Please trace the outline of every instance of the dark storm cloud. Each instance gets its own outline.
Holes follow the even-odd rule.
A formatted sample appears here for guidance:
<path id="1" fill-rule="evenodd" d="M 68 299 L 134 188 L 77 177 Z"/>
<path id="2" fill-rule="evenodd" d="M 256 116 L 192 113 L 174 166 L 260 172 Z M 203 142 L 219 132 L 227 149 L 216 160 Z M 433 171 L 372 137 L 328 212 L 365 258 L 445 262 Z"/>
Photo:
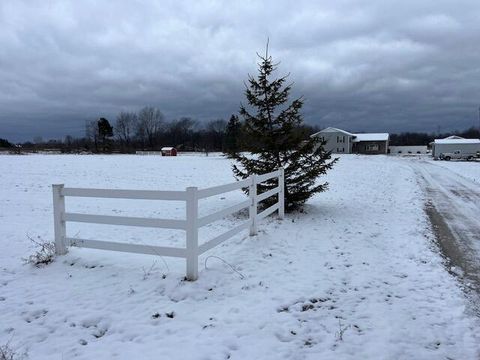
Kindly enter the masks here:
<path id="1" fill-rule="evenodd" d="M 290 80 L 295 82 L 294 95 L 304 95 L 306 101 L 304 112 L 306 120 L 323 126 L 332 125 L 355 131 L 447 130 L 464 128 L 476 124 L 480 85 L 480 56 L 478 45 L 480 34 L 480 4 L 476 1 L 333 1 L 329 2 L 279 1 L 260 2 L 252 1 L 169 1 L 120 1 L 112 2 L 86 1 L 44 1 L 40 2 L 7 0 L 0 3 L 0 137 L 23 139 L 38 135 L 53 137 L 82 134 L 85 120 L 103 116 L 113 120 L 120 110 L 135 110 L 145 105 L 158 106 L 169 119 L 181 116 L 192 116 L 201 120 L 224 117 L 238 110 L 247 74 L 256 72 L 256 52 L 264 49 L 266 38 L 270 37 L 270 53 L 280 62 L 280 74 L 291 72 Z"/>

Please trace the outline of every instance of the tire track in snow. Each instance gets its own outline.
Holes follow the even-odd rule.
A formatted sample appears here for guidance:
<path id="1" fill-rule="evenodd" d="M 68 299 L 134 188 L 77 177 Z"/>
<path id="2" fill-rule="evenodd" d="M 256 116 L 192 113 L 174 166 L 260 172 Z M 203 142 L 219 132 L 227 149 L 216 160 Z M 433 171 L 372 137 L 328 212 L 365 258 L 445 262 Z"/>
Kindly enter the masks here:
<path id="1" fill-rule="evenodd" d="M 427 201 L 427 211 L 440 247 L 443 254 L 451 265 L 461 269 L 466 280 L 468 287 L 474 289 L 478 296 L 480 296 L 480 186 L 473 182 L 460 176 L 449 170 L 426 161 L 411 163 L 417 174 L 421 185 L 425 192 Z M 477 304 L 475 311 L 480 315 L 480 309 Z"/>

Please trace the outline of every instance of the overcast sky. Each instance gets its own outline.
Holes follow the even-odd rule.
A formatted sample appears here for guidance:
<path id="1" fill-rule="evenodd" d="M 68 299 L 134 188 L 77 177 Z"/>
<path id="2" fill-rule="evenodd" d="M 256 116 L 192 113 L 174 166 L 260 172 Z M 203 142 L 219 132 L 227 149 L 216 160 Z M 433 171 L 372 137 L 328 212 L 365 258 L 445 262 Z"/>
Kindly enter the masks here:
<path id="1" fill-rule="evenodd" d="M 122 110 L 136 110 L 146 105 L 157 106 L 169 120 L 187 115 L 200 120 L 227 118 L 237 111 L 243 98 L 244 80 L 256 71 L 256 52 L 264 52 L 266 38 L 270 37 L 270 54 L 280 62 L 279 75 L 289 73 L 294 85 L 294 96 L 305 96 L 304 117 L 307 122 L 323 126 L 336 126 L 352 131 L 443 131 L 478 126 L 478 109 L 480 102 L 480 0 L 326 1 L 209 1 L 37 1 L 1 0 L 0 5 L 0 137 L 15 141 L 31 139 L 38 135 L 47 138 L 83 135 L 85 121 L 103 116 L 114 122 L 117 113 Z"/>

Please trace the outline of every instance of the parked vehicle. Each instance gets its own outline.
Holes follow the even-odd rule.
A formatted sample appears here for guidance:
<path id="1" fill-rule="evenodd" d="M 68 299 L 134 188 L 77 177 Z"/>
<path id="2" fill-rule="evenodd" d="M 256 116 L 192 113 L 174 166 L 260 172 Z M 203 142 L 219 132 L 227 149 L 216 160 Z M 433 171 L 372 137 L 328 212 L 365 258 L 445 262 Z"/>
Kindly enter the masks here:
<path id="1" fill-rule="evenodd" d="M 476 158 L 480 158 L 480 150 L 475 153 L 469 153 L 463 152 L 460 150 L 456 150 L 452 152 L 441 153 L 439 157 L 442 161 L 443 160 L 449 161 L 453 159 L 456 160 L 466 160 L 468 161 L 473 160 Z"/>
<path id="2" fill-rule="evenodd" d="M 457 158 L 464 159 L 462 158 L 468 159 L 469 155 L 475 157 L 480 150 L 480 139 L 467 139 L 461 138 L 457 136 L 451 136 L 444 139 L 436 139 L 430 144 L 432 148 L 432 155 L 434 159 L 439 159 L 441 154 L 443 154 L 444 158 L 449 157 L 449 159 L 453 159 Z M 458 151 L 461 153 L 459 154 L 453 154 Z"/>

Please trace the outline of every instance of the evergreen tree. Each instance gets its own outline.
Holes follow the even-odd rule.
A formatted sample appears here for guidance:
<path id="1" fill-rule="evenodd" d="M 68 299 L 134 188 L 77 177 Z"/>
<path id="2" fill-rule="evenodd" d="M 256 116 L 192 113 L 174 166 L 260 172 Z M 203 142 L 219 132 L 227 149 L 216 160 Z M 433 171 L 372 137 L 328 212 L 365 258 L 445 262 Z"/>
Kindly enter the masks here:
<path id="1" fill-rule="evenodd" d="M 100 118 L 97 123 L 98 130 L 98 134 L 102 141 L 103 152 L 107 151 L 106 150 L 106 146 L 107 138 L 113 136 L 113 128 L 110 124 L 108 120 L 105 118 Z"/>
<path id="2" fill-rule="evenodd" d="M 274 64 L 268 53 L 268 44 L 265 56 L 258 55 L 260 59 L 258 77 L 249 76 L 247 87 L 245 93 L 250 110 L 241 104 L 240 113 L 244 120 L 244 136 L 248 141 L 245 149 L 252 154 L 248 156 L 238 153 L 233 153 L 229 156 L 238 162 L 233 167 L 234 175 L 238 178 L 246 178 L 253 174 L 261 174 L 273 171 L 283 166 L 285 170 L 285 210 L 291 211 L 297 208 L 313 195 L 327 189 L 327 183 L 317 184 L 317 178 L 331 168 L 337 159 L 331 160 L 331 153 L 324 150 L 323 145 L 315 139 L 305 135 L 304 131 L 300 131 L 303 124 L 302 116 L 300 112 L 303 105 L 303 98 L 298 98 L 287 104 L 292 85 L 285 84 L 288 75 L 283 77 L 272 79 L 272 74 L 276 69 L 278 64 Z M 269 190 L 277 186 L 275 180 L 259 185 L 259 193 Z M 275 200 L 271 200 L 264 205 L 269 205 Z"/>
<path id="3" fill-rule="evenodd" d="M 0 138 L 0 148 L 10 148 L 14 147 L 13 144 L 12 144 L 6 139 Z"/>
<path id="4" fill-rule="evenodd" d="M 226 127 L 225 137 L 224 144 L 224 152 L 229 155 L 237 154 L 240 150 L 240 146 L 242 127 L 241 123 L 237 115 L 232 115 Z"/>

